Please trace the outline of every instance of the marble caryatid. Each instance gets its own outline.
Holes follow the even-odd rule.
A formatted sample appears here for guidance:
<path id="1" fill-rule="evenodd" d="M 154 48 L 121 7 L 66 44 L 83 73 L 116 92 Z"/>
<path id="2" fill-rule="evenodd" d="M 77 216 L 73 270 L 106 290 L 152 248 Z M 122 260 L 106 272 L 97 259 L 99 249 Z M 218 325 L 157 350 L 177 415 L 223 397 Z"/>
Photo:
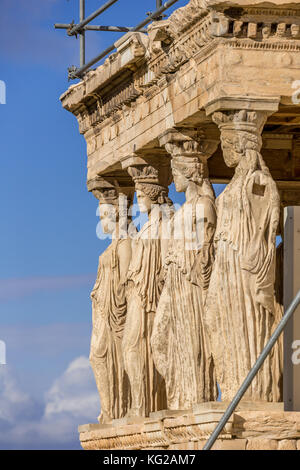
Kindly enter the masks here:
<path id="1" fill-rule="evenodd" d="M 218 382 L 220 386 L 223 400 L 231 400 L 244 380 L 269 339 L 274 328 L 274 298 L 276 235 L 280 212 L 280 200 L 276 185 L 260 153 L 262 142 L 261 134 L 266 121 L 267 113 L 242 110 L 215 113 L 212 118 L 219 126 L 224 159 L 227 166 L 235 168 L 234 176 L 224 191 L 217 199 L 217 211 L 218 221 L 215 235 L 216 257 L 212 273 L 207 301 L 205 318 L 211 341 Z M 245 397 L 252 401 L 279 401 L 281 397 L 280 382 L 277 377 L 279 359 L 274 352 L 266 360 L 256 377 L 251 384 Z"/>
<path id="2" fill-rule="evenodd" d="M 170 175 L 169 167 L 147 165 L 129 166 L 128 171 L 134 181 L 137 195 L 137 199 L 140 211 L 148 214 L 148 220 L 132 243 L 132 258 L 128 272 L 127 301 L 128 305 L 126 322 L 123 340 L 123 351 L 126 371 L 130 380 L 132 404 L 129 416 L 149 416 L 150 412 L 166 409 L 166 394 L 164 381 L 154 365 L 150 342 L 154 320 L 158 303 L 164 283 L 164 276 L 162 260 L 162 239 L 163 216 L 172 213 L 172 202 L 168 197 L 168 187 Z"/>
<path id="3" fill-rule="evenodd" d="M 118 188 L 106 188 L 99 190 L 93 190 L 94 195 L 100 200 L 100 216 L 103 232 L 112 235 L 112 244 L 100 255 L 97 279 L 91 295 L 93 315 L 93 328 L 90 353 L 90 360 L 93 370 L 101 402 L 101 414 L 98 419 L 100 423 L 107 423 L 114 419 L 122 418 L 126 415 L 130 405 L 130 390 L 128 378 L 125 372 L 122 350 L 122 342 L 127 310 L 125 290 L 128 268 L 131 256 L 131 240 L 127 238 L 120 238 L 126 233 L 127 217 L 127 206 L 130 199 L 124 194 L 120 194 Z"/>
<path id="4" fill-rule="evenodd" d="M 172 155 L 172 170 L 176 191 L 185 193 L 186 202 L 175 214 L 171 222 L 171 236 L 165 261 L 166 276 L 164 288 L 157 309 L 151 341 L 155 365 L 166 381 L 168 408 L 172 410 L 185 410 L 200 402 L 211 401 L 217 399 L 217 388 L 211 351 L 203 320 L 204 306 L 214 258 L 213 240 L 216 224 L 215 195 L 208 176 L 207 159 L 215 152 L 218 143 L 188 140 L 184 142 L 167 143 L 166 148 Z"/>

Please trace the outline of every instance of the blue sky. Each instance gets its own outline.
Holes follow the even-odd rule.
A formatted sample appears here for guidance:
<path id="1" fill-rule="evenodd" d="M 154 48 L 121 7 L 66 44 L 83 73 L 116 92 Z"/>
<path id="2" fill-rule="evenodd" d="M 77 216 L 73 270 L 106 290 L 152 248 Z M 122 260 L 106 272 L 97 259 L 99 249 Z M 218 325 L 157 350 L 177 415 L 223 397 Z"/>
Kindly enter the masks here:
<path id="1" fill-rule="evenodd" d="M 5 340 L 7 347 L 7 366 L 0 366 L 0 449 L 61 448 L 79 448 L 76 425 L 94 421 L 99 413 L 99 405 L 94 381 L 88 362 L 89 345 L 91 328 L 91 309 L 89 296 L 96 274 L 99 254 L 106 248 L 107 243 L 96 238 L 96 217 L 97 201 L 86 189 L 86 147 L 84 139 L 79 133 L 76 119 L 61 107 L 59 96 L 68 88 L 67 67 L 78 63 L 78 42 L 63 31 L 54 31 L 54 22 L 68 22 L 78 18 L 78 0 L 1 0 L 0 33 L 0 80 L 5 81 L 7 89 L 7 105 L 0 105 L 0 182 L 2 226 L 0 233 L 1 260 L 0 267 L 0 340 Z M 155 0 L 122 0 L 94 22 L 99 24 L 136 25 L 144 16 L 145 12 L 155 8 Z M 113 33 L 88 33 L 87 50 L 88 60 L 121 36 Z M 87 14 L 91 13 L 104 2 L 97 0 L 87 0 Z M 176 203 L 183 200 L 172 189 L 171 195 Z M 177 6 L 183 6 L 188 1 L 179 1 Z"/>

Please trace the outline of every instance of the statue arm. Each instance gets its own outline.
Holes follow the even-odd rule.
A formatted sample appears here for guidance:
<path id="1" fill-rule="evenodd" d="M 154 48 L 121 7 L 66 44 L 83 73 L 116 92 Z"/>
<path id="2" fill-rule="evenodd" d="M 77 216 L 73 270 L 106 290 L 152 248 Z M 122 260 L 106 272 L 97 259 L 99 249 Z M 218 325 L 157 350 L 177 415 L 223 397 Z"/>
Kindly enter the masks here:
<path id="1" fill-rule="evenodd" d="M 268 246 L 276 246 L 276 237 L 280 219 L 280 197 L 277 188 L 276 183 L 272 181 L 271 190 L 271 202 L 272 200 L 271 207 L 270 228 L 268 240 Z"/>
<path id="2" fill-rule="evenodd" d="M 205 204 L 204 213 L 204 222 L 200 228 L 203 232 L 202 235 L 201 246 L 196 254 L 194 263 L 192 267 L 191 279 L 193 283 L 202 286 L 203 290 L 208 288 L 211 272 L 214 259 L 214 247 L 213 242 L 217 219 L 216 212 L 214 205 L 210 202 Z"/>
<path id="3" fill-rule="evenodd" d="M 121 284 L 125 284 L 127 280 L 127 275 L 131 259 L 132 253 L 131 239 L 129 237 L 128 239 L 122 240 L 122 241 L 118 246 L 118 253 L 117 253 L 119 261 L 119 268 L 120 282 Z"/>
<path id="4" fill-rule="evenodd" d="M 97 276 L 93 289 L 90 295 L 92 301 L 93 301 L 96 295 L 96 293 L 99 287 L 100 281 L 99 282 L 100 277 L 101 267 L 101 257 L 100 255 L 98 263 Z"/>
<path id="5" fill-rule="evenodd" d="M 242 227 L 244 231 L 244 242 L 241 247 L 242 259 L 242 268 L 253 274 L 257 274 L 261 273 L 262 277 L 269 269 L 272 269 L 271 265 L 273 261 L 276 242 L 276 235 L 280 211 L 280 200 L 276 185 L 270 176 L 264 174 L 258 170 L 248 181 L 245 187 L 244 197 L 245 202 L 244 207 Z"/>
<path id="6" fill-rule="evenodd" d="M 170 239 L 172 238 L 172 234 L 174 229 L 173 226 L 172 219 L 170 219 L 167 223 L 163 222 L 160 225 L 159 232 L 159 236 L 161 243 L 161 260 L 163 268 L 165 269 L 165 265 L 169 249 Z M 170 216 L 173 217 L 173 214 Z"/>
<path id="7" fill-rule="evenodd" d="M 161 252 L 162 264 L 163 268 L 165 266 L 165 262 L 168 252 L 169 240 L 165 239 L 162 239 L 161 242 Z"/>
<path id="8" fill-rule="evenodd" d="M 265 195 L 262 200 L 262 207 L 258 221 L 258 227 L 263 226 L 264 230 L 260 233 L 257 230 L 256 237 L 253 242 L 253 256 L 252 260 L 253 266 L 249 271 L 256 275 L 256 289 L 257 301 L 270 312 L 273 312 L 274 306 L 275 261 L 276 259 L 276 236 L 280 213 L 280 200 L 276 184 L 271 178 L 263 176 L 259 179 L 259 183 L 265 185 Z M 262 250 L 262 242 L 261 237 L 265 236 L 266 251 Z M 252 211 L 258 206 L 256 201 L 256 205 L 252 204 Z M 251 246 L 247 248 L 251 253 Z M 256 214 L 253 212 L 252 216 Z"/>
<path id="9" fill-rule="evenodd" d="M 212 244 L 213 242 L 215 232 L 217 223 L 217 217 L 216 210 L 213 204 L 211 203 L 210 203 L 205 205 L 205 213 L 204 228 L 203 226 L 204 232 L 204 238 L 203 240 L 205 244 Z"/>

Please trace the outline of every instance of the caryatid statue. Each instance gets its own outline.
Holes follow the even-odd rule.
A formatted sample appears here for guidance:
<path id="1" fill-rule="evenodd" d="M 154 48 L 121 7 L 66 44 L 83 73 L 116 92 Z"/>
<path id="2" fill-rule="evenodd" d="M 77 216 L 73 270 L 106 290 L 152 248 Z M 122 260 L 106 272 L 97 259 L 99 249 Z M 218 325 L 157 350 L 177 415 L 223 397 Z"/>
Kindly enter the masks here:
<path id="1" fill-rule="evenodd" d="M 218 142 L 206 139 L 198 135 L 192 137 L 172 135 L 167 137 L 166 149 L 172 156 L 172 170 L 176 191 L 185 193 L 186 202 L 175 214 L 171 222 L 172 237 L 169 242 L 167 256 L 165 260 L 166 277 L 163 291 L 157 309 L 151 341 L 155 365 L 166 381 L 168 408 L 172 410 L 185 410 L 200 402 L 214 401 L 217 397 L 217 386 L 215 378 L 212 354 L 203 320 L 204 306 L 214 259 L 214 251 L 213 240 L 216 224 L 215 196 L 208 174 L 207 160 L 217 150 Z"/>
<path id="2" fill-rule="evenodd" d="M 131 256 L 131 240 L 126 235 L 128 222 L 127 209 L 133 197 L 133 193 L 122 193 L 118 187 L 101 181 L 102 187 L 91 190 L 100 202 L 100 216 L 103 232 L 112 236 L 112 242 L 100 257 L 97 278 L 94 288 L 91 294 L 93 313 L 93 328 L 90 355 L 90 360 L 93 370 L 101 402 L 101 414 L 98 419 L 100 423 L 107 423 L 112 420 L 124 417 L 130 407 L 130 391 L 128 378 L 125 372 L 122 350 L 122 342 L 127 310 L 125 290 L 127 277 L 127 272 Z"/>
<path id="3" fill-rule="evenodd" d="M 274 328 L 274 297 L 276 234 L 280 213 L 280 200 L 278 190 L 264 161 L 260 152 L 262 145 L 261 133 L 267 117 L 266 113 L 241 110 L 214 113 L 213 120 L 219 126 L 224 159 L 227 166 L 235 168 L 235 173 L 231 181 L 217 200 L 217 211 L 218 221 L 215 236 L 216 253 L 206 306 L 206 325 L 210 335 L 217 375 L 217 380 L 221 389 L 222 400 L 232 400 L 269 339 Z M 281 399 L 280 381 L 278 375 L 279 351 L 276 347 L 268 357 L 244 397 L 253 401 L 277 401 Z"/>
<path id="4" fill-rule="evenodd" d="M 170 217 L 173 212 L 173 205 L 168 196 L 168 186 L 170 182 L 170 167 L 168 157 L 163 158 L 168 161 L 168 165 L 163 166 L 161 160 L 156 164 L 129 166 L 128 171 L 134 181 L 138 203 L 141 213 L 148 213 L 148 221 L 142 228 L 132 243 L 132 258 L 128 272 L 127 301 L 128 306 L 126 322 L 123 340 L 123 348 L 125 367 L 130 382 L 131 390 L 132 405 L 129 416 L 149 416 L 150 412 L 166 409 L 166 397 L 164 381 L 156 369 L 153 360 L 150 342 L 156 310 L 164 283 L 164 274 L 162 260 L 162 229 L 164 216 Z"/>

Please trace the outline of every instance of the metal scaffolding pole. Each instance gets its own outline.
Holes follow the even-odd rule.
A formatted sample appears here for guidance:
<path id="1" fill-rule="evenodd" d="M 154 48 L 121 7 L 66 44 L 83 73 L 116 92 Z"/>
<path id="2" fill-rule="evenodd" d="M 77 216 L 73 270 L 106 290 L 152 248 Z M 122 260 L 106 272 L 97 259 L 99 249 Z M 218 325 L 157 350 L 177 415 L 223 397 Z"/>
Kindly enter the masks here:
<path id="1" fill-rule="evenodd" d="M 157 10 L 162 7 L 163 1 L 164 0 L 156 0 L 156 8 Z M 157 20 L 162 20 L 163 18 L 163 16 L 159 17 L 158 16 Z"/>
<path id="2" fill-rule="evenodd" d="M 132 27 L 114 26 L 87 25 L 82 28 L 86 31 L 96 31 L 117 32 L 132 32 L 137 31 L 146 33 L 147 31 L 146 29 L 138 30 L 134 30 L 136 29 Z M 68 24 L 58 23 L 54 25 L 56 30 L 57 29 L 64 29 L 68 30 L 72 28 L 73 24 Z"/>
<path id="3" fill-rule="evenodd" d="M 86 71 L 96 63 L 102 59 L 115 49 L 115 44 L 113 44 L 96 57 L 83 66 L 78 69 L 70 71 L 69 75 L 69 79 L 81 78 Z M 140 30 L 145 26 L 152 21 L 156 19 L 169 8 L 179 0 L 169 0 L 164 3 L 161 7 L 151 14 L 134 28 L 131 31 Z M 74 28 L 78 32 L 78 27 Z M 80 26 L 83 27 L 83 21 Z M 72 29 L 70 33 L 71 34 Z"/>
<path id="4" fill-rule="evenodd" d="M 179 0 L 168 0 L 168 1 L 161 5 L 162 6 L 155 11 L 155 12 L 150 14 L 148 18 L 143 21 L 136 26 L 136 29 L 140 29 L 142 28 L 150 22 L 158 17 L 174 4 Z"/>
<path id="5" fill-rule="evenodd" d="M 80 32 L 80 30 L 94 19 L 105 11 L 111 6 L 119 0 L 110 0 L 92 14 L 83 20 L 77 25 L 72 28 L 69 32 L 69 35 L 75 35 L 75 34 Z"/>
<path id="6" fill-rule="evenodd" d="M 80 67 L 83 67 L 85 64 L 85 30 L 81 30 L 80 33 Z M 80 22 L 84 21 L 85 17 L 85 0 L 80 0 Z"/>

